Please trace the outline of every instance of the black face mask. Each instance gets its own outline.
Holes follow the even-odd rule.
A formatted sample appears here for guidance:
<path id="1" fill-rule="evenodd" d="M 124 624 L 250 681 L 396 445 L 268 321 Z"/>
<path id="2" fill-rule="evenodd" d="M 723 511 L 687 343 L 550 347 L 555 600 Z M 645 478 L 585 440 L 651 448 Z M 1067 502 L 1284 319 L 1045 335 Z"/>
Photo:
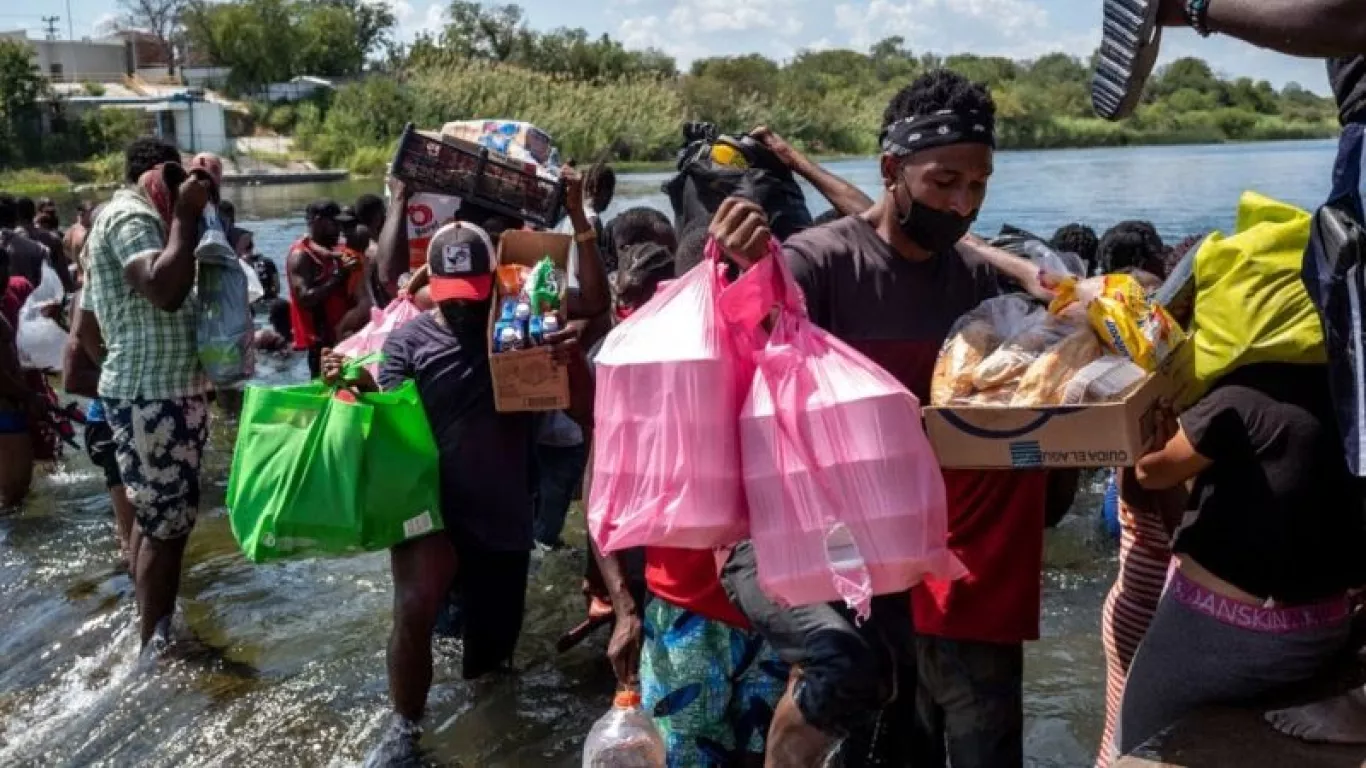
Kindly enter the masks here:
<path id="1" fill-rule="evenodd" d="M 943 211 L 926 206 L 913 198 L 903 185 L 906 197 L 912 201 L 909 208 L 906 212 L 898 214 L 898 224 L 903 234 L 911 241 L 933 254 L 951 252 L 957 242 L 967 234 L 977 215 L 976 210 L 970 216 L 962 216 L 952 211 Z"/>
<path id="2" fill-rule="evenodd" d="M 437 308 L 451 333 L 467 344 L 480 339 L 484 339 L 491 306 L 490 301 L 473 302 L 451 301 L 438 303 Z"/>

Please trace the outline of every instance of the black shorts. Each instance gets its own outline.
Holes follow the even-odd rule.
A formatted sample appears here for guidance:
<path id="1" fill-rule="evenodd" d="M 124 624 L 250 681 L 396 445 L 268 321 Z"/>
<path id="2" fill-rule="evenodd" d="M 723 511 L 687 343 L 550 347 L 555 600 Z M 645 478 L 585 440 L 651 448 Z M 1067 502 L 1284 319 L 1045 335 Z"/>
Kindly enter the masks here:
<path id="1" fill-rule="evenodd" d="M 91 421 L 86 424 L 84 430 L 85 449 L 93 464 L 104 473 L 106 488 L 115 488 L 124 484 L 119 471 L 112 434 L 112 430 L 107 421 Z"/>
<path id="2" fill-rule="evenodd" d="M 860 626 L 856 625 L 853 612 L 841 603 L 782 608 L 763 591 L 758 582 L 754 550 L 748 541 L 737 546 L 722 572 L 722 582 L 730 599 L 785 662 L 800 668 L 800 677 L 794 689 L 794 700 L 806 721 L 830 734 L 842 736 L 863 731 L 895 700 L 909 704 L 915 700 L 915 666 L 913 622 L 908 592 L 873 597 L 870 617 Z"/>

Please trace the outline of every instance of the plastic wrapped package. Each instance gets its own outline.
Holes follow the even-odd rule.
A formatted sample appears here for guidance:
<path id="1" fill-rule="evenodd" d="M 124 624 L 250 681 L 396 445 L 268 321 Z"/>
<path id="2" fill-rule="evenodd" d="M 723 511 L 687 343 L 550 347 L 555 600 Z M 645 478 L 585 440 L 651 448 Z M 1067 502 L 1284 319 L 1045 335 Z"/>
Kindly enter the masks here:
<path id="1" fill-rule="evenodd" d="M 382 310 L 371 309 L 370 322 L 358 332 L 337 345 L 334 351 L 345 356 L 357 358 L 364 357 L 381 351 L 385 342 L 391 333 L 423 313 L 407 295 L 401 295 Z M 379 362 L 364 366 L 374 376 L 378 376 Z"/>
<path id="2" fill-rule="evenodd" d="M 254 324 L 252 315 L 249 282 L 235 253 L 228 243 L 212 205 L 206 208 L 202 237 L 195 250 L 198 269 L 196 284 L 198 296 L 198 314 L 196 341 L 199 360 L 211 382 L 218 387 L 230 387 L 245 382 L 254 373 Z"/>
<path id="3" fill-rule="evenodd" d="M 974 319 L 948 338 L 937 360 L 931 384 L 931 405 L 944 405 L 972 396 L 974 389 L 972 374 L 985 357 L 1000 344 L 1000 338 L 992 324 L 985 319 Z"/>
<path id="4" fill-rule="evenodd" d="M 1011 400 L 1011 405 L 1032 407 L 1062 404 L 1064 389 L 1068 382 L 1079 372 L 1102 355 L 1103 351 L 1099 340 L 1089 328 L 1083 327 L 1074 331 L 1059 343 L 1050 346 L 1032 362 L 1021 377 Z"/>
<path id="5" fill-rule="evenodd" d="M 1040 308 L 1024 322 L 1025 327 L 1005 341 L 1001 346 L 978 365 L 973 374 L 973 382 L 976 390 L 984 391 L 999 387 L 1007 382 L 1019 379 L 1041 354 L 1077 331 L 1078 326 L 1067 319 L 1050 315 Z"/>
<path id="6" fill-rule="evenodd" d="M 43 306 L 62 299 L 62 287 L 59 278 L 51 266 L 44 262 L 39 285 L 28 297 L 20 309 L 18 326 L 16 330 L 16 342 L 21 368 L 61 371 L 63 362 L 63 355 L 68 335 L 56 322 L 42 314 Z"/>
<path id="7" fill-rule="evenodd" d="M 1059 317 L 1075 320 L 1083 316 L 1109 350 L 1127 356 L 1146 370 L 1153 371 L 1185 337 L 1185 333 L 1165 309 L 1148 300 L 1144 286 L 1131 274 L 1111 274 L 1084 280 L 1063 280 L 1056 287 L 1057 296 L 1049 308 L 1049 312 Z"/>
<path id="8" fill-rule="evenodd" d="M 747 516 L 741 469 L 738 422 L 743 390 L 750 371 L 747 354 L 741 354 L 724 318 L 719 303 L 724 284 L 715 247 L 708 244 L 708 258 L 661 291 L 609 334 L 596 359 L 595 458 L 588 502 L 588 525 L 595 542 L 604 553 L 643 545 L 706 549 L 732 544 L 746 536 Z"/>
<path id="9" fill-rule="evenodd" d="M 918 400 L 884 370 L 790 308 L 780 312 L 767 345 L 758 353 L 756 373 L 739 419 L 746 496 L 761 588 L 782 605 L 800 605 L 842 600 L 861 617 L 867 618 L 872 596 L 906 590 L 928 575 L 947 580 L 965 575 L 965 569 L 947 548 L 947 506 L 941 470 L 924 432 Z M 767 280 L 766 272 L 779 272 L 790 291 L 797 291 L 782 259 L 767 259 L 739 280 Z"/>
<path id="10" fill-rule="evenodd" d="M 1147 379 L 1148 373 L 1134 362 L 1123 356 L 1110 354 L 1099 357 L 1077 372 L 1065 385 L 1062 392 L 1061 404 L 1068 405 L 1114 402 L 1122 400 Z"/>

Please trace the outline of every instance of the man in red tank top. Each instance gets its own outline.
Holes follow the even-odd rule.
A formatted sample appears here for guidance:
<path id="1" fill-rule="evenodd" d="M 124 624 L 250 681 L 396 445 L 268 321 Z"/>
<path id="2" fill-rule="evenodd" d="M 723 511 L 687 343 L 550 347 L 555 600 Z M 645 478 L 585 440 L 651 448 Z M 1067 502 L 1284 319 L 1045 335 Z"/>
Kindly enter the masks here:
<path id="1" fill-rule="evenodd" d="M 311 203 L 305 211 L 310 233 L 293 244 L 287 259 L 291 321 L 295 350 L 307 350 L 310 374 L 315 378 L 320 375 L 321 350 L 337 343 L 337 330 L 352 301 L 348 288 L 350 274 L 358 267 L 358 262 L 344 258 L 335 251 L 339 241 L 341 208 L 333 200 L 324 200 Z"/>

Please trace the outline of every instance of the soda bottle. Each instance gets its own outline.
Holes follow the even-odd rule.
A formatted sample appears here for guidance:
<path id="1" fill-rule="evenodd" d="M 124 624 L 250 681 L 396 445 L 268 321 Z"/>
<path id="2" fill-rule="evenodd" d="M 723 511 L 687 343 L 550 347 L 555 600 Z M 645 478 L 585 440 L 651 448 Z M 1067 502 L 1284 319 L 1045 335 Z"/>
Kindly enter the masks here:
<path id="1" fill-rule="evenodd" d="M 640 708 L 641 696 L 639 691 L 627 688 L 617 692 L 612 708 L 594 724 L 585 742 L 582 764 L 582 768 L 664 768 L 666 764 L 666 751 L 662 737 L 649 716 Z"/>

